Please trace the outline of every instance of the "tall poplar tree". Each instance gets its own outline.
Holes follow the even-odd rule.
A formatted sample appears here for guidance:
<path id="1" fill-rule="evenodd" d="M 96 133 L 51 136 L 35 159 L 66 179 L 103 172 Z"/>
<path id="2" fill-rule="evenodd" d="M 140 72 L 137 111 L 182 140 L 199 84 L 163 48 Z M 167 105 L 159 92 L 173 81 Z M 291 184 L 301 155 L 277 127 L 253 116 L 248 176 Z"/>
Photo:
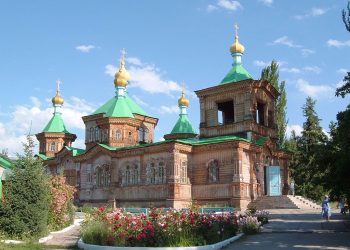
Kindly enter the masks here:
<path id="1" fill-rule="evenodd" d="M 277 62 L 273 60 L 270 65 L 266 67 L 262 70 L 261 77 L 262 80 L 267 80 L 279 91 L 280 95 L 277 99 L 275 106 L 276 112 L 276 120 L 278 139 L 278 144 L 279 148 L 284 148 L 286 140 L 286 126 L 287 128 L 286 111 L 287 99 L 285 87 L 285 81 L 280 82 L 279 77 L 279 66 Z"/>

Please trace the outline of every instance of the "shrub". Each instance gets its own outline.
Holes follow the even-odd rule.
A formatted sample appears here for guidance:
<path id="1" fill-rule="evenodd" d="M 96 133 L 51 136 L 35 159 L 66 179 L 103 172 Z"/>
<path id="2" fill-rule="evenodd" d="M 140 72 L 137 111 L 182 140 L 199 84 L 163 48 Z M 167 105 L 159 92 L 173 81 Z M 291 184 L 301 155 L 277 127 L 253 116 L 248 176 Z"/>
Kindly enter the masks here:
<path id="1" fill-rule="evenodd" d="M 11 236 L 18 237 L 36 237 L 41 236 L 47 232 L 47 221 L 50 201 L 49 182 L 49 177 L 45 172 L 41 160 L 37 159 L 33 157 L 33 150 L 34 144 L 32 138 L 28 135 L 27 141 L 24 145 L 24 155 L 18 155 L 18 159 L 14 161 L 12 173 L 6 176 L 6 187 L 4 191 L 4 201 L 0 203 L 0 229 L 5 233 Z"/>
<path id="2" fill-rule="evenodd" d="M 244 233 L 249 235 L 250 234 L 255 234 L 259 232 L 260 232 L 261 226 L 261 224 L 256 217 L 250 216 L 245 216 L 241 218 L 240 217 L 239 222 L 240 230 Z"/>
<path id="3" fill-rule="evenodd" d="M 72 201 L 75 190 L 75 188 L 71 186 L 66 183 L 66 178 L 61 174 L 50 177 L 50 182 L 51 198 L 51 203 L 49 215 L 49 221 L 48 221 L 50 228 L 54 230 L 58 230 L 63 228 L 73 223 L 74 217 L 74 209 Z"/>

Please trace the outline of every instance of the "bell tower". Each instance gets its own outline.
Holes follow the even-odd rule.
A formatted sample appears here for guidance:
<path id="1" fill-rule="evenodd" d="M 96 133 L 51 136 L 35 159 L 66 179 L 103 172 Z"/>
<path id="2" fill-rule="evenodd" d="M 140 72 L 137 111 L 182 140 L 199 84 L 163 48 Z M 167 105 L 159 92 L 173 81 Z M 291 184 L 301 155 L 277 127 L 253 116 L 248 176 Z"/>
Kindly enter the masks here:
<path id="1" fill-rule="evenodd" d="M 52 102 L 54 109 L 53 116 L 41 133 L 36 134 L 36 138 L 38 139 L 39 143 L 39 155 L 42 155 L 46 157 L 54 157 L 56 153 L 60 151 L 64 146 L 71 146 L 72 142 L 74 142 L 76 138 L 76 135 L 68 132 L 61 116 L 63 111 L 61 111 L 64 100 L 60 93 L 60 85 L 61 83 L 58 79 L 57 84 L 57 88 L 56 95 L 52 98 Z"/>

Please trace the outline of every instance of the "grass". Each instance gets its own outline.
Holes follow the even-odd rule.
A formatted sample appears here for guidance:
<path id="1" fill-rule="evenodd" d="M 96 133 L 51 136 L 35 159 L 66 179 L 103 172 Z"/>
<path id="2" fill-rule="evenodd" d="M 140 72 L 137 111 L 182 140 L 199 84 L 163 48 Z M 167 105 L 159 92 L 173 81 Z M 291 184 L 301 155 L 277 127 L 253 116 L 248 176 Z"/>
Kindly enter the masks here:
<path id="1" fill-rule="evenodd" d="M 44 245 L 36 243 L 32 243 L 28 242 L 29 243 L 17 244 L 8 244 L 0 243 L 0 250 L 37 250 L 56 249 L 68 249 L 77 250 L 80 248 L 67 248 L 60 246 L 52 246 Z"/>

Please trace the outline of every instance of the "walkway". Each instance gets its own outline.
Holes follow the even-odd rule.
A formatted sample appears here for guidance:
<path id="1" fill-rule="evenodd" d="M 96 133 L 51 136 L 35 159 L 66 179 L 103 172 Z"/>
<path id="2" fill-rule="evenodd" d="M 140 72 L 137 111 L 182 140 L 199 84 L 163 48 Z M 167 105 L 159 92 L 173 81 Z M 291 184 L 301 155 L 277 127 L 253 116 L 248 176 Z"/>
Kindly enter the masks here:
<path id="1" fill-rule="evenodd" d="M 239 241 L 235 242 L 223 249 L 228 250 L 237 250 L 264 249 L 268 250 L 275 249 L 281 249 L 285 250 L 290 249 L 328 249 L 333 250 L 350 249 L 350 215 L 345 216 L 340 215 L 337 210 L 335 214 L 333 214 L 330 222 L 324 221 L 321 217 L 320 212 L 313 210 L 289 209 L 281 209 L 277 210 L 270 210 L 270 223 L 264 226 L 263 232 L 260 234 L 242 237 Z"/>
<path id="2" fill-rule="evenodd" d="M 76 245 L 80 237 L 80 225 L 76 225 L 69 230 L 65 232 L 59 233 L 55 233 L 52 238 L 44 243 L 45 246 L 47 246 L 47 249 L 77 249 Z M 81 219 L 83 218 L 83 214 L 81 213 L 76 213 L 75 218 L 76 219 Z"/>

